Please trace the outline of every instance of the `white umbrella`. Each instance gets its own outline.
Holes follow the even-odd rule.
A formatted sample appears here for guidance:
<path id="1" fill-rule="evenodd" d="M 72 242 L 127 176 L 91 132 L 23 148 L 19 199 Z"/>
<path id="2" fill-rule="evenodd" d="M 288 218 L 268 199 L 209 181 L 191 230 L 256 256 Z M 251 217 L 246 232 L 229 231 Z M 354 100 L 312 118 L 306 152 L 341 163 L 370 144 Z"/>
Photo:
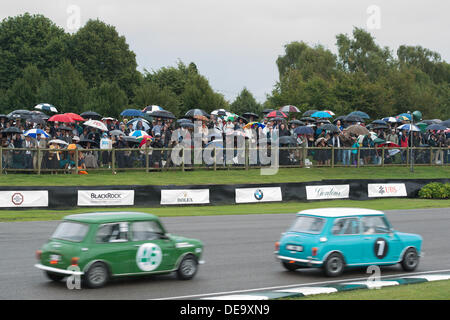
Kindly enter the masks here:
<path id="1" fill-rule="evenodd" d="M 58 111 L 56 107 L 48 103 L 41 103 L 37 105 L 33 108 L 35 109 L 43 111 L 48 111 L 52 112 L 57 113 Z"/>
<path id="2" fill-rule="evenodd" d="M 102 122 L 97 120 L 93 120 L 91 119 L 83 123 L 84 125 L 88 126 L 104 131 L 108 131 L 108 129 L 106 125 Z"/>
<path id="3" fill-rule="evenodd" d="M 68 145 L 70 144 L 65 141 L 58 139 L 54 139 L 52 140 L 51 140 L 47 143 L 51 144 L 49 143 L 54 143 Z"/>

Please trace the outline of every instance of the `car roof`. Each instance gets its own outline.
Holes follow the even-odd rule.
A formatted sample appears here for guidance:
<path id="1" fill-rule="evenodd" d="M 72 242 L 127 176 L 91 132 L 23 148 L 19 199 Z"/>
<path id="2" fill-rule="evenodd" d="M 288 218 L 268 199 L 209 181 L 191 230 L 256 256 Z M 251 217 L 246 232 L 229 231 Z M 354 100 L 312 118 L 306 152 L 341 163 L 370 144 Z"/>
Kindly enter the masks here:
<path id="1" fill-rule="evenodd" d="M 296 214 L 299 215 L 310 215 L 326 217 L 339 217 L 350 216 L 373 215 L 384 215 L 384 212 L 376 210 L 360 208 L 320 208 L 316 209 L 310 209 L 301 211 Z"/>
<path id="2" fill-rule="evenodd" d="M 64 220 L 74 221 L 88 223 L 107 223 L 114 222 L 131 221 L 154 220 L 158 220 L 158 217 L 152 214 L 140 212 L 95 212 L 91 213 L 76 214 L 64 217 Z"/>

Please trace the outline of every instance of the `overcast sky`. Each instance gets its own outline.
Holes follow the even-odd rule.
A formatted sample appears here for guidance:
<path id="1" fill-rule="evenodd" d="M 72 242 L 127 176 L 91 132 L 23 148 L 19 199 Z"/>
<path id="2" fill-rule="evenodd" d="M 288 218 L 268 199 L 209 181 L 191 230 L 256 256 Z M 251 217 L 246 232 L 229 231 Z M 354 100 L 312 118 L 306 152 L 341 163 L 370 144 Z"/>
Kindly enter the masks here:
<path id="1" fill-rule="evenodd" d="M 120 35 L 125 36 L 131 50 L 135 51 L 139 70 L 155 70 L 165 66 L 176 66 L 178 59 L 187 64 L 194 61 L 202 75 L 206 76 L 215 90 L 223 94 L 231 102 L 244 86 L 250 90 L 258 101 L 263 102 L 279 78 L 275 62 L 278 56 L 283 54 L 285 45 L 293 41 L 304 41 L 311 45 L 321 44 L 336 54 L 335 36 L 340 33 L 350 34 L 355 26 L 364 28 L 372 33 L 379 45 L 389 47 L 395 53 L 399 45 L 419 45 L 440 53 L 444 60 L 450 61 L 450 42 L 448 36 L 450 28 L 449 10 L 450 2 L 445 0 L 307 0 L 115 0 L 21 0 L 7 1 L 3 0 L 0 9 L 0 19 L 21 14 L 26 12 L 43 14 L 68 32 L 75 32 L 78 24 L 83 26 L 87 20 L 96 18 L 115 26 Z"/>

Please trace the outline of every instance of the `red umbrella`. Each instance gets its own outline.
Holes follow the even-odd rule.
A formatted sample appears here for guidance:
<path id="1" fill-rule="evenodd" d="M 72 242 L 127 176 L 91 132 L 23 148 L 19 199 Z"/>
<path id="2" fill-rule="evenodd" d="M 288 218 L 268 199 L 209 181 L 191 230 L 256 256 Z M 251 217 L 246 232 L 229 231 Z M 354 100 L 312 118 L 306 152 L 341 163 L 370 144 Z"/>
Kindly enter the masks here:
<path id="1" fill-rule="evenodd" d="M 66 113 L 63 115 L 66 115 L 73 119 L 75 121 L 86 121 L 86 119 L 85 119 L 79 115 L 74 113 Z"/>
<path id="2" fill-rule="evenodd" d="M 397 148 L 401 147 L 399 145 L 389 141 L 386 142 L 378 145 L 378 147 L 384 147 L 393 148 Z"/>
<path id="3" fill-rule="evenodd" d="M 284 113 L 278 110 L 276 110 L 271 112 L 266 116 L 267 118 L 282 117 L 287 118 L 287 115 Z"/>
<path id="4" fill-rule="evenodd" d="M 75 122 L 72 118 L 67 115 L 63 114 L 57 114 L 48 119 L 48 121 L 54 121 L 66 123 L 71 123 Z"/>

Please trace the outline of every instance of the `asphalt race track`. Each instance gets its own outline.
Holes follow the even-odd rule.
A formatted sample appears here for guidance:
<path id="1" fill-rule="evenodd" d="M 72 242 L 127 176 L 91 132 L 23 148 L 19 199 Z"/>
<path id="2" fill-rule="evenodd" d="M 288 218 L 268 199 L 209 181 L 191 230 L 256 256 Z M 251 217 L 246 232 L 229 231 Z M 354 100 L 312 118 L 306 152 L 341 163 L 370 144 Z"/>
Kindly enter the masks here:
<path id="1" fill-rule="evenodd" d="M 35 253 L 54 231 L 58 221 L 0 223 L 0 299 L 125 299 L 198 298 L 209 294 L 292 285 L 323 282 L 337 279 L 325 277 L 319 269 L 303 270 L 292 273 L 284 270 L 274 258 L 274 243 L 293 220 L 295 214 L 263 214 L 259 215 L 240 215 L 161 218 L 169 233 L 201 239 L 205 243 L 204 261 L 195 278 L 189 281 L 180 281 L 173 275 L 140 277 L 115 280 L 102 289 L 68 290 L 65 282 L 55 283 L 48 280 L 41 271 L 35 268 Z M 396 230 L 420 234 L 424 239 L 423 249 L 425 253 L 416 272 L 444 270 L 450 269 L 449 231 L 450 227 L 450 208 L 438 209 L 395 211 L 386 211 L 387 216 Z M 368 277 L 364 269 L 346 271 L 340 279 L 361 278 Z M 400 265 L 381 268 L 382 276 L 404 274 Z"/>

